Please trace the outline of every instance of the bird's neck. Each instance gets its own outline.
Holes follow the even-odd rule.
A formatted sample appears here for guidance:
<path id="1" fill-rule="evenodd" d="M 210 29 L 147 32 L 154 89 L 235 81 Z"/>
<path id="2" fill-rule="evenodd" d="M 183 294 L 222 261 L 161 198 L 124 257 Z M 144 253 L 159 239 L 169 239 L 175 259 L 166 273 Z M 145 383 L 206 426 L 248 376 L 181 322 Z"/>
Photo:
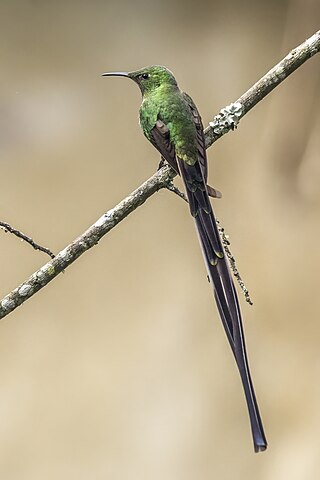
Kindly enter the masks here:
<path id="1" fill-rule="evenodd" d="M 170 95 L 178 93 L 180 91 L 178 86 L 168 83 L 164 83 L 159 86 L 150 90 L 143 92 L 143 100 L 153 99 L 158 98 L 164 98 Z"/>

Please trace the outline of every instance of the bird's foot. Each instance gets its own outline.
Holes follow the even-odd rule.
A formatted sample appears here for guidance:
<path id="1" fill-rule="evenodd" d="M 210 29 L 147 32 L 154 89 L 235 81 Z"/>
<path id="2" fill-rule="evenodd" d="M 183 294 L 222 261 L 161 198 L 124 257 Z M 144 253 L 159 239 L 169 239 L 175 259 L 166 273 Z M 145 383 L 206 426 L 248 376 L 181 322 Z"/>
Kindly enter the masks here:
<path id="1" fill-rule="evenodd" d="M 166 163 L 166 161 L 162 156 L 161 159 L 159 163 L 157 171 L 158 170 L 160 170 Z"/>

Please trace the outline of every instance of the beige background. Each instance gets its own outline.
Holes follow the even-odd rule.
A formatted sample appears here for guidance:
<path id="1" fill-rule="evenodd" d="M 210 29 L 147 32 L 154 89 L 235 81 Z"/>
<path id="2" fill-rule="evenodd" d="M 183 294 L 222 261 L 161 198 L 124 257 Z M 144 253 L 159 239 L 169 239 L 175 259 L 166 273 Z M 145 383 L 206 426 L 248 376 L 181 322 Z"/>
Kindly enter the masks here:
<path id="1" fill-rule="evenodd" d="M 194 229 L 185 204 L 169 192 L 159 192 L 51 284 L 0 323 L 0 478 L 4 480 L 73 479 L 116 480 L 317 479 L 320 467 L 320 426 L 319 399 L 320 345 L 319 244 L 320 218 L 319 59 L 316 55 L 244 118 L 239 129 L 223 138 L 209 152 L 210 182 L 223 191 L 223 200 L 215 202 L 215 211 L 230 235 L 238 266 L 255 302 L 252 308 L 241 299 L 252 371 L 270 448 L 265 454 L 254 455 L 245 403 L 239 377 L 212 298 Z M 103 71 L 136 69 L 149 64 L 164 64 L 173 70 L 181 86 L 195 99 L 206 125 L 219 109 L 237 98 L 286 53 L 319 28 L 320 4 L 317 0 L 259 1 L 122 1 L 0 1 L 0 173 L 1 177 L 0 218 L 33 236 L 35 240 L 57 252 L 154 172 L 159 156 L 140 134 L 137 118 L 140 94 L 136 86 L 125 79 L 100 78 Z M 0 232 L 1 298 L 46 261 L 46 257 L 10 235 Z"/>

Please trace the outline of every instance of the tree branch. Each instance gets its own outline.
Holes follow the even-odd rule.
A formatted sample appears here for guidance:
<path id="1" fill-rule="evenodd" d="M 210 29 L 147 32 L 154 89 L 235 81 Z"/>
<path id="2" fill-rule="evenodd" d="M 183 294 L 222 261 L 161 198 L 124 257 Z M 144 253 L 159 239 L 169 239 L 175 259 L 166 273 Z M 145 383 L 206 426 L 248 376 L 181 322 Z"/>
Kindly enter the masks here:
<path id="1" fill-rule="evenodd" d="M 65 248 L 53 259 L 44 265 L 19 286 L 3 298 L 0 304 L 0 319 L 7 315 L 46 285 L 69 266 L 81 255 L 99 242 L 102 237 L 133 211 L 140 206 L 151 196 L 162 188 L 171 188 L 172 180 L 176 175 L 169 166 L 164 166 L 138 188 L 116 206 L 102 216 L 85 232 Z M 223 109 L 210 125 L 204 130 L 207 149 L 225 133 L 236 126 L 239 120 L 243 116 L 278 85 L 307 60 L 320 51 L 320 30 L 311 37 L 294 49 L 280 62 L 274 67 L 246 92 L 232 105 Z"/>
<path id="2" fill-rule="evenodd" d="M 270 70 L 237 100 L 232 105 L 242 105 L 241 115 L 236 117 L 235 125 L 231 125 L 227 130 L 233 130 L 240 118 L 247 113 L 276 87 L 305 62 L 320 51 L 320 29 L 317 32 L 302 43 L 297 47 L 290 51 L 287 56 Z M 215 131 L 210 121 L 210 126 L 204 130 L 206 143 L 206 148 L 208 148 L 223 135 L 227 131 Z M 225 110 L 224 108 L 221 112 Z"/>
<path id="3" fill-rule="evenodd" d="M 159 190 L 166 187 L 176 175 L 168 165 L 160 169 L 137 189 L 124 199 L 120 203 L 100 217 L 95 223 L 51 260 L 44 265 L 19 286 L 4 297 L 0 303 L 0 319 L 6 316 L 47 284 L 76 260 L 81 255 L 86 251 L 98 243 L 101 238 L 133 211 L 141 205 L 151 196 Z"/>

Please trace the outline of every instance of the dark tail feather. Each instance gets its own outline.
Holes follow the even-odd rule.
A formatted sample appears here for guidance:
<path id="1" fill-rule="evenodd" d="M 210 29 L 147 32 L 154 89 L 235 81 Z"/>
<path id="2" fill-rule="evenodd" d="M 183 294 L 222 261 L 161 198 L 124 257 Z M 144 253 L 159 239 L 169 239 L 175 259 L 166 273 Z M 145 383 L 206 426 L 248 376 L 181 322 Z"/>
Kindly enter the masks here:
<path id="1" fill-rule="evenodd" d="M 256 452 L 263 451 L 267 448 L 267 443 L 255 394 L 249 367 L 245 344 L 243 328 L 239 304 L 231 276 L 225 260 L 219 260 L 217 267 L 208 266 L 210 274 L 215 286 L 215 296 L 219 312 L 225 328 L 240 374 L 246 398 L 250 420 L 254 444 L 254 448 Z M 230 333 L 229 326 L 232 322 L 232 331 Z M 221 296 L 221 290 L 227 294 Z M 216 288 L 216 284 L 220 284 L 220 288 Z M 217 293 L 220 289 L 220 294 Z"/>
<path id="2" fill-rule="evenodd" d="M 191 213 L 194 216 L 210 279 L 214 287 L 214 293 L 220 316 L 238 367 L 244 390 L 248 408 L 255 452 L 263 451 L 267 448 L 267 444 L 250 374 L 245 345 L 243 329 L 239 304 L 233 282 L 224 253 L 214 215 L 211 206 L 205 180 L 202 174 L 199 162 L 194 165 L 189 165 L 181 159 L 177 158 L 179 170 L 185 184 Z"/>
<path id="3" fill-rule="evenodd" d="M 255 452 L 263 451 L 267 448 L 267 444 L 250 373 L 245 345 L 244 335 L 240 309 L 235 289 L 225 257 L 216 259 L 216 265 L 212 264 L 211 258 L 208 254 L 209 247 L 207 227 L 209 221 L 205 226 L 203 220 L 202 215 L 198 215 L 195 219 L 210 278 L 213 284 L 215 297 L 219 313 L 231 347 L 239 370 L 244 390 L 247 403 L 253 438 Z M 216 222 L 212 213 L 210 213 L 211 221 Z"/>

